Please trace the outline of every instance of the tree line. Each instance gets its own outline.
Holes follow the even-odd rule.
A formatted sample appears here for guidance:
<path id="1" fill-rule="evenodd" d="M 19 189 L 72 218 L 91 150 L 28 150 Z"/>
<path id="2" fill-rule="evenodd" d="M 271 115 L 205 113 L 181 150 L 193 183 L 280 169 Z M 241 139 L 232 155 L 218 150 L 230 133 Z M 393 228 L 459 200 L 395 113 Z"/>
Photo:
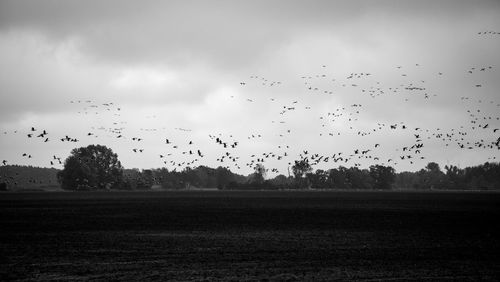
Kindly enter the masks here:
<path id="1" fill-rule="evenodd" d="M 99 145 L 88 145 L 90 146 L 73 149 L 70 155 L 65 161 L 63 170 L 36 168 L 29 168 L 21 166 L 0 166 L 0 189 L 5 190 L 15 187 L 13 183 L 23 183 L 29 180 L 29 183 L 54 183 L 55 177 L 63 190 L 106 190 L 110 189 L 123 190 L 171 189 L 212 188 L 223 190 L 264 190 L 307 189 L 374 190 L 397 190 L 401 189 L 422 190 L 442 189 L 457 190 L 469 190 L 473 189 L 488 190 L 500 189 L 500 163 L 488 163 L 463 169 L 452 165 L 444 166 L 444 172 L 436 162 L 428 163 L 426 167 L 416 172 L 397 172 L 391 166 L 373 165 L 366 169 L 339 166 L 328 170 L 318 169 L 314 171 L 307 159 L 297 160 L 291 168 L 293 175 L 278 175 L 272 178 L 267 177 L 267 170 L 261 162 L 254 167 L 254 172 L 246 176 L 234 173 L 224 167 L 211 168 L 206 166 L 200 166 L 193 168 L 187 167 L 180 171 L 164 168 L 140 170 L 123 168 L 116 154 L 109 148 Z M 25 174 L 31 170 L 33 175 Z"/>
<path id="2" fill-rule="evenodd" d="M 10 189 L 16 189 L 21 188 L 25 190 L 54 190 L 59 189 L 59 184 L 57 174 L 60 170 L 53 168 L 43 168 L 30 166 L 14 165 L 7 165 L 3 166 L 0 166 L 0 191 Z"/>

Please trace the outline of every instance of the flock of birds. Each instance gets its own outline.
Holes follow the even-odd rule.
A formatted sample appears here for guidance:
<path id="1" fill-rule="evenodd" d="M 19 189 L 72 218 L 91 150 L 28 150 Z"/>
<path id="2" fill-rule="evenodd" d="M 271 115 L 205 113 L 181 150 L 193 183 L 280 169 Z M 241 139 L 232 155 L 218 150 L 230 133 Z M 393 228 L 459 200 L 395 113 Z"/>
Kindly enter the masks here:
<path id="1" fill-rule="evenodd" d="M 264 102 L 273 104 L 276 110 L 275 119 L 269 121 L 276 126 L 273 148 L 248 154 L 249 150 L 257 150 L 256 143 L 265 143 L 267 136 L 262 132 L 249 132 L 243 136 L 232 134 L 214 133 L 208 134 L 206 142 L 196 142 L 190 139 L 180 140 L 179 136 L 185 136 L 192 133 L 192 129 L 177 127 L 172 129 L 182 134 L 169 133 L 172 136 L 160 136 L 168 130 L 164 128 L 140 128 L 140 134 L 127 131 L 126 111 L 115 102 L 100 103 L 92 100 L 72 100 L 69 104 L 81 106 L 77 113 L 84 116 L 106 113 L 115 120 L 107 126 L 102 125 L 90 127 L 90 130 L 77 136 L 54 136 L 49 134 L 49 130 L 32 127 L 22 131 L 3 132 L 3 134 L 25 134 L 26 138 L 42 143 L 57 142 L 81 143 L 82 139 L 95 138 L 99 141 L 104 142 L 103 138 L 119 139 L 130 143 L 130 153 L 140 155 L 149 152 L 152 147 L 142 144 L 152 136 L 163 146 L 163 151 L 153 153 L 162 165 L 172 170 L 179 170 L 208 163 L 205 159 L 215 151 L 214 162 L 225 168 L 240 170 L 246 166 L 250 172 L 258 165 L 265 165 L 271 173 L 285 174 L 297 159 L 304 160 L 314 167 L 319 165 L 332 167 L 331 164 L 360 167 L 367 163 L 394 166 L 401 164 L 412 164 L 419 160 L 425 160 L 429 157 L 424 153 L 428 142 L 441 142 L 444 147 L 453 147 L 460 150 L 491 150 L 489 160 L 495 161 L 500 151 L 500 101 L 489 101 L 480 99 L 472 91 L 470 96 L 456 97 L 464 106 L 464 115 L 467 121 L 456 128 L 428 128 L 399 121 L 395 122 L 376 122 L 367 127 L 358 126 L 368 105 L 358 102 L 334 107 L 326 111 L 315 111 L 314 105 L 308 105 L 305 98 L 301 97 L 288 101 L 280 98 L 251 96 L 241 98 L 231 94 L 229 98 L 236 102 L 251 103 Z M 318 66 L 318 73 L 298 76 L 297 78 L 303 86 L 303 95 L 322 95 L 326 97 L 340 95 L 346 91 L 356 92 L 363 101 L 385 97 L 398 98 L 405 102 L 413 100 L 427 101 L 439 96 L 439 90 L 433 91 L 427 80 L 411 77 L 415 70 L 425 68 L 419 63 L 409 66 L 395 66 L 394 71 L 400 82 L 391 84 L 383 83 L 373 72 L 354 72 L 341 77 L 332 76 L 327 65 Z M 303 115 L 316 117 L 318 130 L 315 138 L 338 138 L 345 135 L 351 139 L 352 149 L 326 152 L 315 152 L 310 148 L 294 142 L 291 136 L 296 133 L 290 117 L 294 112 Z M 243 93 L 250 88 L 257 93 L 262 86 L 266 89 L 284 87 L 288 82 L 270 79 L 260 75 L 250 75 L 248 80 L 239 82 Z M 486 82 L 480 76 L 489 72 L 496 72 L 495 66 L 487 65 L 464 68 L 464 75 L 475 76 L 471 81 L 471 89 L 478 91 Z M 354 145 L 368 142 L 357 142 L 362 138 L 391 135 L 390 134 L 406 136 L 400 145 L 389 144 L 394 148 L 387 148 L 387 144 L 376 141 L 369 145 Z M 60 166 L 64 163 L 60 156 L 53 155 L 45 164 L 52 166 Z M 19 154 L 28 161 L 36 157 L 27 151 Z M 496 35 L 500 33 L 491 31 L 481 31 L 478 35 Z M 447 75 L 442 72 L 436 72 L 433 79 L 439 79 Z M 486 106 L 494 109 L 494 114 L 485 110 Z M 7 159 L 2 159 L 2 165 L 11 164 Z M 159 119 L 155 114 L 146 118 Z M 247 150 L 240 150 L 246 146 Z M 243 151 L 248 153 L 242 156 Z M 394 152 L 388 155 L 388 151 Z"/>

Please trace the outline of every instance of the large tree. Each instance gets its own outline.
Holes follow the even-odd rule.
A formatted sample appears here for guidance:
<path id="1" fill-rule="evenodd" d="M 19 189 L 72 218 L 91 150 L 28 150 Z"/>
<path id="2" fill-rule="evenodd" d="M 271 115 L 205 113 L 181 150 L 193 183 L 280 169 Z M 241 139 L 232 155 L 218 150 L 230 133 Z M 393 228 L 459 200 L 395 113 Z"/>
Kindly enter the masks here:
<path id="1" fill-rule="evenodd" d="M 58 179 L 63 189 L 70 190 L 99 190 L 111 188 L 119 188 L 123 181 L 123 168 L 118 158 L 117 154 L 105 146 L 99 145 L 90 145 L 86 147 L 76 148 L 71 151 L 71 155 L 65 160 L 64 169 L 58 173 Z"/>

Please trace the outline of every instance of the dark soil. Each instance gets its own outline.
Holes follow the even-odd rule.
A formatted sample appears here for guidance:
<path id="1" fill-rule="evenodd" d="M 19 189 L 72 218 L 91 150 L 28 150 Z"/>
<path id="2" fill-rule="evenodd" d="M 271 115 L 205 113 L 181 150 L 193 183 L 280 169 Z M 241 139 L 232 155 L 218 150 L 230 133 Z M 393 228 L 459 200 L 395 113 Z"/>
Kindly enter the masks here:
<path id="1" fill-rule="evenodd" d="M 0 193 L 0 280 L 108 280 L 147 281 L 151 280 L 262 281 L 330 281 L 334 280 L 365 281 L 498 281 L 500 277 L 500 193 L 435 192 L 431 193 L 400 192 L 160 192 Z"/>

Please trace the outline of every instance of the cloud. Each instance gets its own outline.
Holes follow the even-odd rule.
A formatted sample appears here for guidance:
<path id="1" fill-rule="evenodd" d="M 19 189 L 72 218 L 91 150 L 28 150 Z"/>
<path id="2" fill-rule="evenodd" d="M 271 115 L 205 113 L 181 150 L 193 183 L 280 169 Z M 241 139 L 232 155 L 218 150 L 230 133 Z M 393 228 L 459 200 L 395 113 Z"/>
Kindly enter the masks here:
<path id="1" fill-rule="evenodd" d="M 143 1 L 139 4 L 134 1 L 3 1 L 0 17 L 0 30 L 27 30 L 39 32 L 56 41 L 64 41 L 68 38 L 78 38 L 81 44 L 80 51 L 87 56 L 94 58 L 95 62 L 113 62 L 119 64 L 131 64 L 147 62 L 151 64 L 160 63 L 180 65 L 202 62 L 215 66 L 236 70 L 244 66 L 257 65 L 276 49 L 285 44 L 299 32 L 314 32 L 315 30 L 352 31 L 350 36 L 344 34 L 343 38 L 356 41 L 367 34 L 361 29 L 378 28 L 379 21 L 384 19 L 392 25 L 397 22 L 404 26 L 408 21 L 426 22 L 425 27 L 436 21 L 449 21 L 464 20 L 458 16 L 477 17 L 476 11 L 483 15 L 487 8 L 494 7 L 498 10 L 498 3 L 493 2 L 469 3 L 465 1 L 446 1 L 418 3 L 405 1 L 382 1 L 375 5 L 366 1 L 339 2 L 335 1 L 312 1 L 306 3 L 302 1 L 253 1 L 249 3 L 245 1 L 219 1 L 215 2 L 201 1 Z M 414 33 L 408 29 L 408 34 Z"/>
<path id="2" fill-rule="evenodd" d="M 80 59 L 73 42 L 70 40 L 56 44 L 46 41 L 44 37 L 31 33 L 16 33 L 0 34 L 0 64 L 2 65 L 0 79 L 0 87 L 2 95 L 2 102 L 0 106 L 0 115 L 3 121 L 22 115 L 28 112 L 40 112 L 61 111 L 65 109 L 67 102 L 75 97 L 86 97 L 95 90 L 103 73 L 102 69 L 87 66 Z"/>

